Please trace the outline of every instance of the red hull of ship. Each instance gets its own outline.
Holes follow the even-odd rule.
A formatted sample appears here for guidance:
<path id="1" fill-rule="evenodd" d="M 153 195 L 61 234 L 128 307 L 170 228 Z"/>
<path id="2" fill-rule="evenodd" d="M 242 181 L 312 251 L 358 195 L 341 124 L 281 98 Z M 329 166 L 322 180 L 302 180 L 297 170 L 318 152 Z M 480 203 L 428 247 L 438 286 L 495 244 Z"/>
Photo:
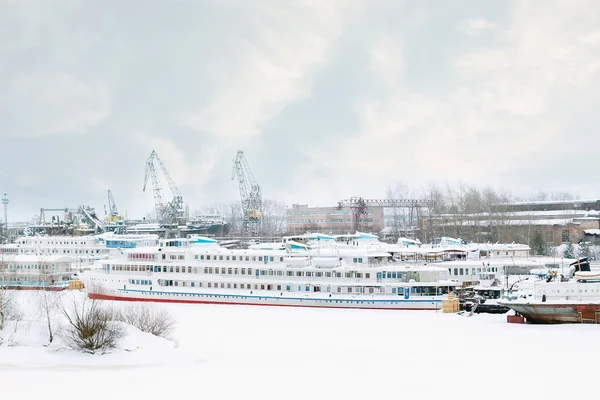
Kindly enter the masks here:
<path id="1" fill-rule="evenodd" d="M 440 309 L 434 308 L 421 308 L 417 309 L 413 308 L 403 308 L 353 307 L 345 307 L 329 305 L 318 306 L 316 305 L 284 304 L 277 304 L 241 302 L 223 302 L 207 300 L 170 299 L 158 298 L 141 298 L 120 296 L 116 296 L 94 293 L 88 293 L 88 297 L 91 299 L 120 301 L 147 302 L 179 303 L 182 304 L 206 304 L 229 305 L 240 305 L 263 306 L 288 307 L 315 308 L 326 308 L 349 309 L 392 310 L 410 310 L 414 311 L 419 310 L 427 310 L 434 311 Z"/>
<path id="2" fill-rule="evenodd" d="M 600 323 L 600 304 L 593 303 L 579 304 L 555 304 L 551 303 L 523 304 L 509 304 L 505 304 L 524 317 L 528 323 L 545 324 L 572 323 Z"/>

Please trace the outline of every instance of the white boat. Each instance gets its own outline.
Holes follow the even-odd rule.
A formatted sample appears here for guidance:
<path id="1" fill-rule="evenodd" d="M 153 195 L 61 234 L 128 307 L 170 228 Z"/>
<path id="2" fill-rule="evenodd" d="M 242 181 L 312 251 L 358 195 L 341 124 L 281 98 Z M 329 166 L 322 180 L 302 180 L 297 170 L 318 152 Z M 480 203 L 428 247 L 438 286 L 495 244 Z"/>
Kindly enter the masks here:
<path id="1" fill-rule="evenodd" d="M 391 255 L 380 250 L 326 248 L 306 249 L 300 253 L 287 250 L 260 249 L 234 250 L 221 247 L 211 238 L 195 237 L 188 239 L 167 239 L 159 241 L 159 246 L 127 250 L 124 255 L 100 261 L 100 268 L 84 272 L 81 277 L 90 298 L 135 301 L 310 307 L 415 310 L 441 310 L 441 303 L 455 287 L 456 282 L 448 280 L 448 269 L 431 266 L 405 265 L 393 262 Z"/>
<path id="2" fill-rule="evenodd" d="M 523 317 L 530 323 L 600 323 L 600 273 L 591 270 L 588 259 L 580 259 L 572 264 L 567 275 L 560 274 L 555 270 L 550 272 L 545 279 L 534 282 L 534 291 L 533 296 L 521 296 L 500 301 L 500 303 L 512 309 L 519 315 Z"/>

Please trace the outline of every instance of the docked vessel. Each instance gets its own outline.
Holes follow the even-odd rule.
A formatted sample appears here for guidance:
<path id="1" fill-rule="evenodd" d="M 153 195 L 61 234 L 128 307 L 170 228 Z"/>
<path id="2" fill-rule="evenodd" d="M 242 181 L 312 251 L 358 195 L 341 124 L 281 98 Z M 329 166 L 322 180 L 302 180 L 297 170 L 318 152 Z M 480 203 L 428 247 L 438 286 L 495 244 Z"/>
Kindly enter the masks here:
<path id="1" fill-rule="evenodd" d="M 142 248 L 146 246 L 156 246 L 159 238 L 155 235 L 116 235 L 112 233 L 105 233 L 100 235 L 90 236 L 30 236 L 18 238 L 15 243 L 0 245 L 0 286 L 12 289 L 63 289 L 83 270 L 91 268 L 94 263 L 99 260 L 122 254 L 124 250 Z"/>
<path id="2" fill-rule="evenodd" d="M 126 251 L 124 255 L 100 261 L 100 268 L 83 273 L 82 278 L 90 298 L 135 301 L 308 307 L 414 310 L 436 310 L 441 308 L 441 303 L 455 287 L 456 283 L 448 279 L 447 269 L 433 266 L 402 265 L 394 262 L 389 253 L 380 250 L 325 248 L 273 250 L 248 249 L 244 250 L 233 250 L 221 247 L 212 239 L 204 237 L 194 237 L 187 239 L 161 239 L 158 246 Z"/>
<path id="3" fill-rule="evenodd" d="M 571 265 L 572 277 L 559 276 L 556 272 L 550 273 L 546 279 L 535 282 L 534 287 L 534 295 L 530 297 L 521 296 L 515 299 L 499 301 L 500 303 L 508 307 L 524 318 L 528 323 L 600 323 L 600 273 L 591 270 L 588 259 L 581 259 Z"/>

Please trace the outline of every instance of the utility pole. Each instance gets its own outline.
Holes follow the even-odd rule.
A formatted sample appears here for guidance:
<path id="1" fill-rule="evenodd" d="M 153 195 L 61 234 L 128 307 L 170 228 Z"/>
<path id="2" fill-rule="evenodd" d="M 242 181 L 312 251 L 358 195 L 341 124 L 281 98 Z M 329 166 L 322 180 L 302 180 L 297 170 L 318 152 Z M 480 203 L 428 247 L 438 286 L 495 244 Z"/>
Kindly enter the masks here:
<path id="1" fill-rule="evenodd" d="M 4 206 L 4 229 L 2 233 L 4 234 L 6 240 L 8 240 L 8 232 L 7 213 L 7 209 L 9 202 L 9 198 L 8 200 L 7 195 L 5 192 L 3 199 L 2 198 L 2 203 Z"/>

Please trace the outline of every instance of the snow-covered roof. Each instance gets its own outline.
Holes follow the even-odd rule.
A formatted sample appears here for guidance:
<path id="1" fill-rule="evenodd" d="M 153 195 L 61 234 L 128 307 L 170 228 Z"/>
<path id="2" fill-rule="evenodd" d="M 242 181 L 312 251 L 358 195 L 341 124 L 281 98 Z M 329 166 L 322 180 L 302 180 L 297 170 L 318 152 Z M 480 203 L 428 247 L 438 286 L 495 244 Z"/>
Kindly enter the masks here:
<path id="1" fill-rule="evenodd" d="M 555 200 L 533 201 L 511 202 L 505 205 L 550 205 L 571 204 L 592 203 L 596 203 L 600 202 L 600 199 L 586 199 L 582 200 L 576 199 L 578 200 Z"/>
<path id="2" fill-rule="evenodd" d="M 36 263 L 69 262 L 74 262 L 75 258 L 69 256 L 57 255 L 30 255 L 24 254 L 12 255 L 8 254 L 3 256 L 2 259 L 3 262 L 27 262 Z"/>

